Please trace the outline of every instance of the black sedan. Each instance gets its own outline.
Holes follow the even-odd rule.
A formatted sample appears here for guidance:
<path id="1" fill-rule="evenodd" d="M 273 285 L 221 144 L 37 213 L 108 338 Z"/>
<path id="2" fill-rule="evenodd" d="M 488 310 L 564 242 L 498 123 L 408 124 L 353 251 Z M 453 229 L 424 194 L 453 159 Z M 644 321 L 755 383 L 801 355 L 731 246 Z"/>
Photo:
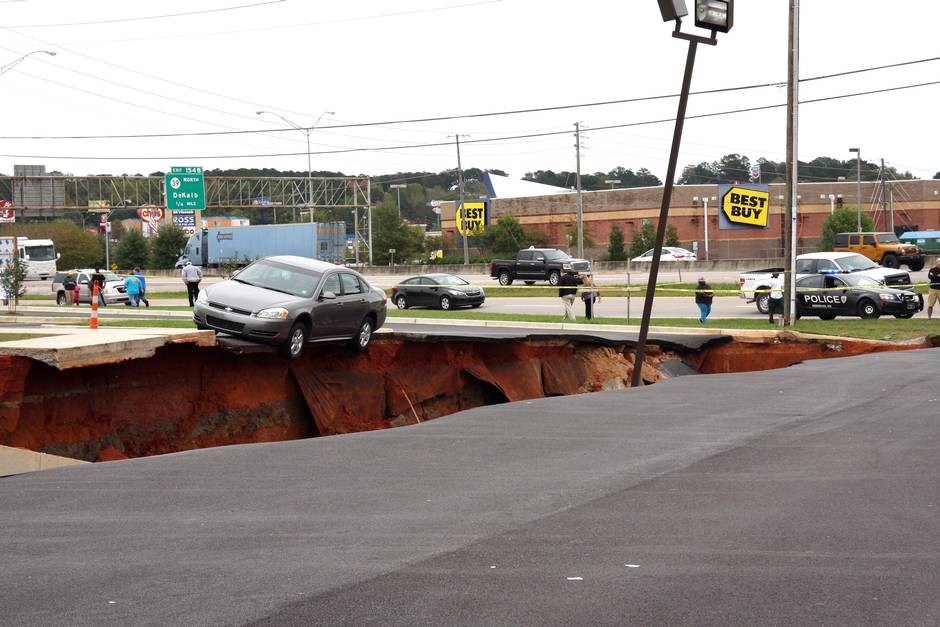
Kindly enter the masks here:
<path id="1" fill-rule="evenodd" d="M 871 277 L 849 274 L 828 275 L 818 274 L 804 277 L 797 281 L 796 289 L 798 312 L 799 316 L 817 316 L 824 320 L 830 320 L 838 316 L 855 316 L 872 320 L 882 315 L 893 315 L 897 318 L 910 318 L 924 308 L 923 297 L 909 290 L 888 288 Z"/>
<path id="2" fill-rule="evenodd" d="M 392 288 L 392 300 L 399 309 L 404 309 L 415 306 L 435 307 L 445 310 L 467 306 L 480 307 L 486 298 L 483 289 L 472 285 L 465 280 L 455 275 L 440 273 L 435 273 L 408 278 Z"/>

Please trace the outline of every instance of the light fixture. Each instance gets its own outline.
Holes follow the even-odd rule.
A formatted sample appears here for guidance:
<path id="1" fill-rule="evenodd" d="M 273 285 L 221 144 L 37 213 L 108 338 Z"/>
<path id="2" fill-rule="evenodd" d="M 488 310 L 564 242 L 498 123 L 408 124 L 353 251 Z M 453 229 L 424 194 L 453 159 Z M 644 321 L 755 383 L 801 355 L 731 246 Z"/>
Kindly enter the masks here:
<path id="1" fill-rule="evenodd" d="M 733 24 L 733 0 L 696 0 L 695 19 L 695 26 L 697 27 L 725 33 L 729 32 Z"/>
<path id="2" fill-rule="evenodd" d="M 665 22 L 677 20 L 688 15 L 688 10 L 684 0 L 658 0 L 664 23 Z"/>

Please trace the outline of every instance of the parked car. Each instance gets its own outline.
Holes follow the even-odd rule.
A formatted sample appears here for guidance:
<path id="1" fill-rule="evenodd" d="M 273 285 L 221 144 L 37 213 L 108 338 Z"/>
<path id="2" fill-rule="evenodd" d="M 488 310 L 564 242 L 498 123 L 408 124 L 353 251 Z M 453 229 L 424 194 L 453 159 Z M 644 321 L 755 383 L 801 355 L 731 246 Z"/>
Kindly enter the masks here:
<path id="1" fill-rule="evenodd" d="M 329 263 L 297 256 L 272 256 L 253 262 L 229 279 L 200 290 L 193 312 L 193 321 L 199 329 L 211 329 L 251 340 L 277 345 L 282 355 L 289 359 L 296 359 L 301 355 L 307 342 L 347 341 L 353 350 L 366 351 L 374 334 L 386 321 L 386 297 L 383 291 L 372 286 L 356 271 Z"/>
<path id="2" fill-rule="evenodd" d="M 106 304 L 125 304 L 129 302 L 125 286 L 121 277 L 111 271 L 101 270 L 106 280 L 104 291 L 104 300 Z M 71 271 L 80 288 L 79 303 L 92 303 L 92 292 L 90 284 L 90 276 L 95 273 L 95 269 L 75 269 Z M 62 305 L 66 304 L 66 297 L 63 285 L 67 271 L 59 271 L 55 273 L 51 287 L 52 291 L 55 295 L 57 304 Z"/>
<path id="3" fill-rule="evenodd" d="M 924 308 L 923 296 L 909 290 L 895 289 L 886 287 L 876 279 L 858 274 L 815 274 L 798 279 L 796 285 L 796 297 L 798 316 L 817 316 L 824 320 L 830 320 L 838 316 L 857 316 L 862 318 L 871 319 L 887 314 L 904 319 L 910 318 Z"/>
<path id="4" fill-rule="evenodd" d="M 843 252 L 822 252 L 798 255 L 796 263 L 796 280 L 811 274 L 856 274 L 869 277 L 888 287 L 902 287 L 911 285 L 911 279 L 908 272 L 882 267 L 860 254 Z M 770 277 L 772 272 L 784 272 L 783 268 L 769 268 L 739 274 L 740 297 L 748 302 L 755 302 L 758 311 L 765 315 L 768 311 Z"/>
<path id="5" fill-rule="evenodd" d="M 888 268 L 899 268 L 902 264 L 907 266 L 912 271 L 918 271 L 923 269 L 925 262 L 923 253 L 916 244 L 906 242 L 902 243 L 894 233 L 888 232 L 865 232 L 863 233 L 839 233 L 835 235 L 833 242 L 833 251 L 859 253 L 874 262 Z"/>
<path id="6" fill-rule="evenodd" d="M 485 300 L 485 294 L 482 288 L 474 286 L 462 278 L 451 274 L 436 273 L 412 277 L 405 280 L 392 288 L 392 300 L 399 309 L 417 306 L 437 307 L 443 310 L 447 310 L 468 306 L 476 308 L 481 306 Z"/>
<path id="7" fill-rule="evenodd" d="M 553 286 L 557 286 L 563 272 L 571 271 L 582 273 L 590 272 L 591 268 L 590 262 L 586 260 L 573 258 L 562 250 L 530 247 L 519 251 L 515 259 L 495 259 L 489 265 L 490 277 L 498 279 L 499 285 L 506 286 L 511 285 L 514 280 L 523 280 L 526 285 L 532 285 L 537 281 L 546 281 Z"/>
<path id="8" fill-rule="evenodd" d="M 663 247 L 660 261 L 696 261 L 697 257 L 696 253 L 680 247 Z M 654 249 L 650 249 L 641 255 L 633 258 L 631 262 L 652 262 Z"/>

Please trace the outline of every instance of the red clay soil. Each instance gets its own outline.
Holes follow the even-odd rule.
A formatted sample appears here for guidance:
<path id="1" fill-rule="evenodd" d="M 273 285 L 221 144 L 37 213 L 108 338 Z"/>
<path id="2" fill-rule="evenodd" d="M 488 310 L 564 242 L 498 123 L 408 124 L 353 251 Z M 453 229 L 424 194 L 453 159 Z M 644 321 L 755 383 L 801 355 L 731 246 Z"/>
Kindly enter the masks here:
<path id="1" fill-rule="evenodd" d="M 459 342 L 431 343 L 385 341 L 373 343 L 368 355 L 352 355 L 338 347 L 317 347 L 292 365 L 271 353 L 236 355 L 224 349 L 173 345 L 159 350 L 154 357 L 115 364 L 61 371 L 22 357 L 0 357 L 0 444 L 92 461 L 121 459 L 230 444 L 275 441 L 386 428 L 430 419 L 487 404 L 626 387 L 633 372 L 632 355 L 607 347 L 558 341 L 486 343 Z M 653 383 L 661 378 L 658 368 L 662 355 L 654 349 L 648 358 L 643 378 Z"/>
<path id="2" fill-rule="evenodd" d="M 150 358 L 64 371 L 21 357 L 0 356 L 0 444 L 92 461 L 106 461 L 223 445 L 286 440 L 387 428 L 418 422 L 489 404 L 623 388 L 633 375 L 632 350 L 563 341 L 467 342 L 420 343 L 389 340 L 373 343 L 367 355 L 352 355 L 340 347 L 312 346 L 298 362 L 288 363 L 272 353 L 238 355 L 221 348 L 204 348 L 182 345 L 164 347 Z M 664 359 L 683 358 L 706 373 L 735 372 L 785 367 L 804 360 L 929 346 L 876 344 L 844 340 L 808 341 L 791 336 L 786 343 L 766 344 L 738 342 L 717 346 L 697 355 L 675 355 L 650 346 L 642 378 L 650 383 L 662 380 L 661 364 Z"/>
<path id="3" fill-rule="evenodd" d="M 710 348 L 691 360 L 697 367 L 699 371 L 706 374 L 755 371 L 783 368 L 808 360 L 933 347 L 931 341 L 925 339 L 921 342 L 906 344 L 898 344 L 845 339 L 813 339 L 787 334 L 781 334 L 779 342 L 769 343 L 754 343 L 738 341 Z"/>

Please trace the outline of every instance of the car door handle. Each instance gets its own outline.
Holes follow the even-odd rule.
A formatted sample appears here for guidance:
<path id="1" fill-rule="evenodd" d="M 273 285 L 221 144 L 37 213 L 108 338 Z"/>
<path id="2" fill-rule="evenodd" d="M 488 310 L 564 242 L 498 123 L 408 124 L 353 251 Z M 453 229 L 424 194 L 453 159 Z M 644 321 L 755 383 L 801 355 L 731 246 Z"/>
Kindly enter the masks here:
<path id="1" fill-rule="evenodd" d="M 360 300 L 359 298 L 359 302 L 362 303 L 366 303 L 366 299 L 365 298 L 361 298 Z"/>

